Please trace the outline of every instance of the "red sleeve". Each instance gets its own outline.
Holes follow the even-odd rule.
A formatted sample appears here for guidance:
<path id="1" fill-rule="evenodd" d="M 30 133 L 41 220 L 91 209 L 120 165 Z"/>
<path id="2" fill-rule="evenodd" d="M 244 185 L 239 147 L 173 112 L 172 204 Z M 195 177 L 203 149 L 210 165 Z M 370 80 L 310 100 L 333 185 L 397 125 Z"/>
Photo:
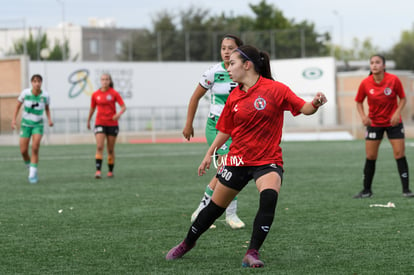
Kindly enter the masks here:
<path id="1" fill-rule="evenodd" d="M 365 81 L 362 81 L 358 89 L 357 96 L 356 94 L 355 101 L 361 103 L 364 101 L 364 100 L 366 96 L 365 89 L 366 91 L 365 86 Z"/>
<path id="2" fill-rule="evenodd" d="M 396 80 L 395 82 L 395 86 L 397 94 L 400 99 L 406 97 L 404 90 L 404 89 L 400 80 L 397 76 L 395 79 Z"/>
<path id="3" fill-rule="evenodd" d="M 117 103 L 121 106 L 125 105 L 123 100 L 121 96 L 117 91 L 116 93 L 116 97 L 115 99 Z"/>
<path id="4" fill-rule="evenodd" d="M 111 88 L 110 87 L 110 92 L 114 99 L 114 102 L 118 103 L 121 106 L 125 105 L 124 104 L 124 102 L 120 94 L 115 89 Z"/>
<path id="5" fill-rule="evenodd" d="M 231 105 L 229 98 L 226 102 L 225 106 L 218 120 L 216 127 L 216 129 L 223 133 L 230 134 L 234 128 L 233 117 L 233 115 L 231 111 L 233 108 Z"/>
<path id="6" fill-rule="evenodd" d="M 95 108 L 96 106 L 96 92 L 94 92 L 91 97 L 91 108 Z"/>
<path id="7" fill-rule="evenodd" d="M 300 111 L 306 102 L 306 101 L 296 95 L 291 89 L 286 86 L 285 89 L 285 94 L 283 106 L 283 110 L 287 110 L 291 112 L 294 116 L 301 114 L 301 112 Z"/>

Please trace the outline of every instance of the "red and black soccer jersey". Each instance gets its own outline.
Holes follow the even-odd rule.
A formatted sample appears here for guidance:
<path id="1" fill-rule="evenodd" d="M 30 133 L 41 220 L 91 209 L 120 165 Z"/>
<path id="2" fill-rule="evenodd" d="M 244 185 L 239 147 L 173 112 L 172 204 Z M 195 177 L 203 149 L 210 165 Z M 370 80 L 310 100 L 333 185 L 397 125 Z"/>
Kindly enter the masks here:
<path id="1" fill-rule="evenodd" d="M 220 131 L 231 135 L 233 141 L 230 147 L 230 150 L 225 161 L 227 166 L 256 166 L 274 163 L 283 166 L 282 153 L 280 146 L 284 116 L 284 111 L 289 110 L 294 115 L 300 114 L 300 110 L 306 102 L 290 90 L 290 88 L 279 82 L 260 77 L 256 84 L 246 92 L 237 87 L 231 92 L 219 119 L 216 128 Z"/>
<path id="2" fill-rule="evenodd" d="M 116 107 L 115 103 L 117 103 L 121 106 L 123 106 L 124 102 L 122 98 L 119 93 L 112 88 L 110 88 L 104 92 L 100 90 L 95 91 L 92 95 L 91 100 L 91 108 L 97 108 L 97 112 L 95 121 L 95 125 L 110 126 L 118 126 L 118 121 L 113 119 L 113 117 L 116 113 Z"/>
<path id="3" fill-rule="evenodd" d="M 355 100 L 357 102 L 362 103 L 366 96 L 369 109 L 368 117 L 370 118 L 374 127 L 387 127 L 391 126 L 390 120 L 398 106 L 398 101 L 397 97 L 401 98 L 405 98 L 405 93 L 402 84 L 398 77 L 385 71 L 383 80 L 379 83 L 375 82 L 372 75 L 369 76 L 362 81 L 359 87 Z M 401 116 L 400 121 L 401 123 Z"/>

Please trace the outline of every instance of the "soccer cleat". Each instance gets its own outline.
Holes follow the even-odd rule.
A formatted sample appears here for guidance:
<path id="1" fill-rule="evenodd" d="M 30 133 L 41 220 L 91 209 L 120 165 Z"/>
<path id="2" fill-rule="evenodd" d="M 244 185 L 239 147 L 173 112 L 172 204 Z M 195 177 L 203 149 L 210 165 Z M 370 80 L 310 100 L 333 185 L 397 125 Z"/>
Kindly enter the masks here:
<path id="1" fill-rule="evenodd" d="M 32 184 L 37 184 L 38 180 L 37 175 L 33 176 L 35 177 L 28 177 L 29 183 Z"/>
<path id="2" fill-rule="evenodd" d="M 186 244 L 183 240 L 180 244 L 174 247 L 168 252 L 166 256 L 166 260 L 174 260 L 180 258 L 189 251 L 195 246 L 195 242 L 191 247 Z"/>
<path id="3" fill-rule="evenodd" d="M 414 197 L 414 193 L 409 190 L 403 192 L 403 197 Z"/>
<path id="4" fill-rule="evenodd" d="M 113 178 L 114 176 L 113 172 L 109 171 L 107 174 L 108 179 L 109 178 Z"/>
<path id="5" fill-rule="evenodd" d="M 227 215 L 226 218 L 226 223 L 233 229 L 240 229 L 245 227 L 245 223 L 241 220 L 240 219 L 237 215 L 238 214 L 234 214 L 230 215 Z"/>
<path id="6" fill-rule="evenodd" d="M 353 198 L 369 198 L 374 194 L 370 191 L 366 191 L 364 190 L 359 193 L 353 196 Z"/>
<path id="7" fill-rule="evenodd" d="M 97 170 L 95 174 L 95 178 L 97 179 L 101 179 L 101 171 Z"/>
<path id="8" fill-rule="evenodd" d="M 242 261 L 242 267 L 250 267 L 255 268 L 259 267 L 259 268 L 264 266 L 264 264 L 259 258 L 259 252 L 255 249 L 249 249 L 246 253 Z"/>

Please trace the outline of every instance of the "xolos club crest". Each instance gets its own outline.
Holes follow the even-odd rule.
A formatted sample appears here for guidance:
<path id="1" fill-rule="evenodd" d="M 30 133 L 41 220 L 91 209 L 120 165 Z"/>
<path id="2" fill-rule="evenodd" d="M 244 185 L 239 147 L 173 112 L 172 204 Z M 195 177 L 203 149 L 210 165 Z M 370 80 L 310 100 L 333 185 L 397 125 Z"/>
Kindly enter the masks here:
<path id="1" fill-rule="evenodd" d="M 259 96 L 255 101 L 254 103 L 254 107 L 258 110 L 262 110 L 265 109 L 266 105 L 266 103 L 265 99 L 264 99 Z"/>

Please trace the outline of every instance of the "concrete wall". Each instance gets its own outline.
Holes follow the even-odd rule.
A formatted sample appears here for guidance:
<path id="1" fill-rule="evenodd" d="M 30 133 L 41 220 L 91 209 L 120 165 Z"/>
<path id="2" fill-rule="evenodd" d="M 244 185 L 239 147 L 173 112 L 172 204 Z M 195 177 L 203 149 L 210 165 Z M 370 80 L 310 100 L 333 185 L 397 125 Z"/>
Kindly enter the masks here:
<path id="1" fill-rule="evenodd" d="M 23 57 L 8 57 L 10 58 L 0 59 L 0 81 L 1 85 L 0 92 L 0 133 L 10 131 L 11 127 L 11 122 L 12 118 L 16 105 L 16 100 L 18 96 L 22 90 L 26 85 L 27 81 L 27 59 Z"/>

